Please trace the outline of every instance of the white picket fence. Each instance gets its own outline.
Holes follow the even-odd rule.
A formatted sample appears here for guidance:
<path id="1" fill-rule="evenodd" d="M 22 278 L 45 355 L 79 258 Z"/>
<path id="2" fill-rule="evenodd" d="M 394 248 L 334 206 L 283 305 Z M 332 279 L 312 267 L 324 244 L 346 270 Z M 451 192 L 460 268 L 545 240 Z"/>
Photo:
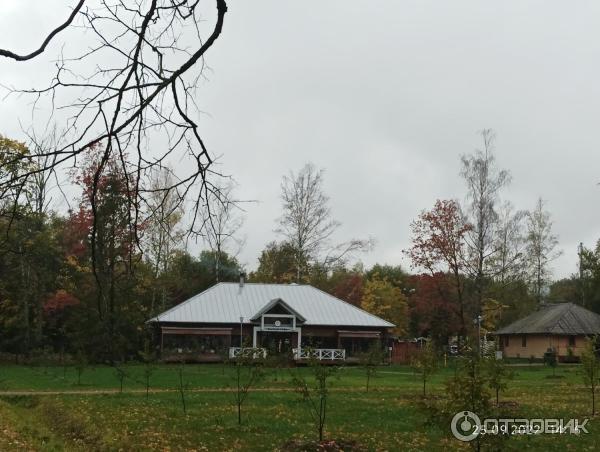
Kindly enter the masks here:
<path id="1" fill-rule="evenodd" d="M 239 347 L 229 347 L 229 358 L 232 359 L 242 357 L 246 358 L 251 357 L 255 359 L 261 358 L 265 358 L 267 355 L 267 349 L 263 348 L 259 348 L 247 347 L 243 348 Z"/>
<path id="2" fill-rule="evenodd" d="M 308 348 L 300 349 L 296 348 L 292 350 L 294 354 L 294 359 L 298 360 L 301 359 L 306 359 L 315 358 L 318 360 L 338 360 L 342 361 L 345 360 L 345 349 L 312 349 Z"/>

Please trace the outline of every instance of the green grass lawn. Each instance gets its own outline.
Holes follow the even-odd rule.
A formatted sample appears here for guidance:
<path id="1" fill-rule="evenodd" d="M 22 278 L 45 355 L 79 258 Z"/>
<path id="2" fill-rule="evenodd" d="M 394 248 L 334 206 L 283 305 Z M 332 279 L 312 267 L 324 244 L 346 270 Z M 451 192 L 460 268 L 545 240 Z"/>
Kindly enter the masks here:
<path id="1" fill-rule="evenodd" d="M 243 425 L 238 427 L 233 394 L 228 390 L 234 385 L 232 368 L 216 365 L 185 365 L 184 372 L 187 413 L 183 413 L 178 386 L 177 365 L 158 365 L 151 378 L 152 393 L 146 398 L 143 381 L 143 366 L 129 365 L 125 367 L 124 393 L 118 393 L 119 383 L 114 369 L 104 366 L 85 368 L 79 386 L 74 368 L 6 366 L 0 367 L 0 450 L 170 450 L 174 451 L 203 450 L 279 450 L 288 439 L 315 439 L 316 432 L 305 404 L 293 390 L 291 380 L 294 371 L 308 376 L 310 369 L 285 369 L 270 372 L 260 384 L 261 391 L 251 392 L 243 410 Z M 405 451 L 471 450 L 471 446 L 452 438 L 449 426 L 427 423 L 427 415 L 420 406 L 421 380 L 410 368 L 402 366 L 381 367 L 371 384 L 372 391 L 365 392 L 365 371 L 358 367 L 345 367 L 332 382 L 326 431 L 328 438 L 354 440 L 367 450 Z M 514 402 L 518 416 L 530 418 L 587 418 L 590 408 L 590 392 L 584 389 L 578 367 L 564 365 L 555 371 L 561 378 L 548 378 L 552 370 L 539 366 L 514 367 L 515 376 L 500 399 Z M 513 438 L 503 443 L 503 450 L 597 450 L 596 443 L 600 443 L 600 422 L 593 418 L 587 425 L 590 435 L 529 435 Z M 452 366 L 435 374 L 428 385 L 430 395 L 444 397 L 444 381 L 453 374 Z M 19 396 L 14 391 L 33 391 Z"/>

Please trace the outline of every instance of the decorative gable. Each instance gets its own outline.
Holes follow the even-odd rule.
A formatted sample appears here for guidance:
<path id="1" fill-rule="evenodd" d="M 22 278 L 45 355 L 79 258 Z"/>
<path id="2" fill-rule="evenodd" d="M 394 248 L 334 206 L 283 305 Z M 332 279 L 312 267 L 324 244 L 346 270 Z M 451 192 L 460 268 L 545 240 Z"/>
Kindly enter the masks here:
<path id="1" fill-rule="evenodd" d="M 302 323 L 305 322 L 305 318 L 291 307 L 283 300 L 279 298 L 270 301 L 254 315 L 251 319 L 252 322 L 260 321 L 261 329 L 264 331 L 294 331 L 298 323 Z"/>

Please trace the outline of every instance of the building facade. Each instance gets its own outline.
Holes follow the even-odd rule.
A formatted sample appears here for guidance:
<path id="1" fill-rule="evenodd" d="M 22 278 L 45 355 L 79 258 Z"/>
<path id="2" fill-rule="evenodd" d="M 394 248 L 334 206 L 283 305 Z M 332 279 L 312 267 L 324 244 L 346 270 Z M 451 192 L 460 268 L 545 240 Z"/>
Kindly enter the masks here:
<path id="1" fill-rule="evenodd" d="M 239 283 L 220 283 L 149 320 L 159 337 L 161 358 L 166 361 L 179 360 L 203 362 L 220 361 L 238 356 L 246 351 L 267 355 L 289 356 L 292 360 L 301 361 L 309 359 L 309 352 L 315 358 L 328 361 L 356 361 L 359 355 L 375 343 L 386 346 L 393 324 L 309 285 L 285 284 L 267 284 L 245 283 L 242 279 Z"/>
<path id="2" fill-rule="evenodd" d="M 510 358 L 531 358 L 540 359 L 544 357 L 545 352 L 554 351 L 561 362 L 570 359 L 576 359 L 580 356 L 588 338 L 594 335 L 600 334 L 600 315 L 572 303 L 541 304 L 535 312 L 495 332 L 504 356 Z"/>

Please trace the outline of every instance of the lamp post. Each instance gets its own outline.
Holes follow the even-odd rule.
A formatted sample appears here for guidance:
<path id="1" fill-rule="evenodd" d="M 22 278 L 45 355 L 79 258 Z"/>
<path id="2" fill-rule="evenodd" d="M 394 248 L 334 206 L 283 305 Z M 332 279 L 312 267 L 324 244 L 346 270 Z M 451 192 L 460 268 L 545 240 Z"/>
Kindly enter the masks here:
<path id="1" fill-rule="evenodd" d="M 242 316 L 240 316 L 240 353 L 243 346 L 243 335 L 242 337 L 243 331 L 243 323 L 244 317 Z"/>
<path id="2" fill-rule="evenodd" d="M 483 318 L 483 316 L 479 314 L 475 320 L 476 324 L 477 322 L 478 330 L 478 347 L 479 355 L 482 356 L 483 356 L 481 344 L 481 322 Z"/>

